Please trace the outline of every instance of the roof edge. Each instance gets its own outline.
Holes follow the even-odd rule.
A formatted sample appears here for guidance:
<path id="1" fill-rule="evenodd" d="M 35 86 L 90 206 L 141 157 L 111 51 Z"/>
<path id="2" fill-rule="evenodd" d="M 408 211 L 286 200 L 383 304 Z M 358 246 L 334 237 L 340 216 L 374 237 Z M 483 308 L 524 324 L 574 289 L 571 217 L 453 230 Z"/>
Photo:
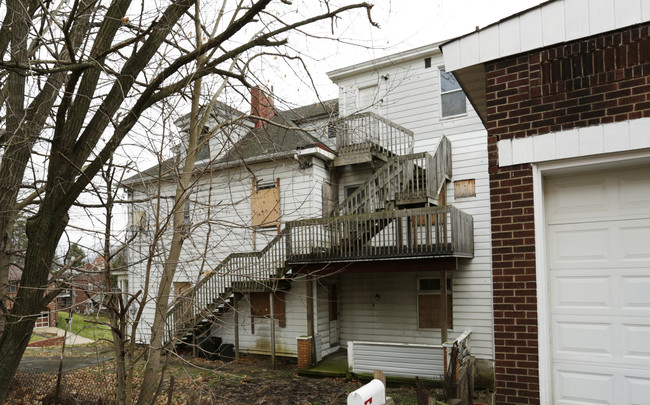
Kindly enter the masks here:
<path id="1" fill-rule="evenodd" d="M 411 49 L 393 54 L 374 59 L 349 66 L 331 71 L 326 73 L 329 78 L 334 82 L 349 76 L 359 74 L 371 70 L 381 68 L 385 66 L 394 64 L 397 61 L 406 61 L 418 58 L 430 53 L 441 53 L 439 46 L 448 40 L 445 40 Z"/>

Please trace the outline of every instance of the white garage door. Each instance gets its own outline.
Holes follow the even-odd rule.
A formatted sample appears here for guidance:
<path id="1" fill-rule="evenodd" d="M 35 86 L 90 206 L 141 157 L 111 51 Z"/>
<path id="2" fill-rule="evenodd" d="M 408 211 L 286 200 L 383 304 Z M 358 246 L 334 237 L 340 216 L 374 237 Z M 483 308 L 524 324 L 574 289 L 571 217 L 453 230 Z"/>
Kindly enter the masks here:
<path id="1" fill-rule="evenodd" d="M 545 188 L 547 228 L 547 251 L 552 375 L 554 404 L 650 404 L 650 167 L 640 167 L 546 179 Z"/>

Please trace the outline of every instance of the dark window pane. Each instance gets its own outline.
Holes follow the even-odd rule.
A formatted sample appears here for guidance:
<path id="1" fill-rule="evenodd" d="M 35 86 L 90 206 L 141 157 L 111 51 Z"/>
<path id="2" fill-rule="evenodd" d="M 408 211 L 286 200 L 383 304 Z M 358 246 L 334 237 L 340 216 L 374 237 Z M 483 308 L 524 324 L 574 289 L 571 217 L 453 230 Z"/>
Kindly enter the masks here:
<path id="1" fill-rule="evenodd" d="M 462 88 L 458 82 L 452 73 L 448 73 L 443 69 L 440 70 L 441 90 L 444 93 L 450 91 L 456 90 Z"/>
<path id="2" fill-rule="evenodd" d="M 461 90 L 456 92 L 448 93 L 441 95 L 441 100 L 442 116 L 444 117 L 462 114 L 466 113 L 466 99 L 465 95 Z"/>

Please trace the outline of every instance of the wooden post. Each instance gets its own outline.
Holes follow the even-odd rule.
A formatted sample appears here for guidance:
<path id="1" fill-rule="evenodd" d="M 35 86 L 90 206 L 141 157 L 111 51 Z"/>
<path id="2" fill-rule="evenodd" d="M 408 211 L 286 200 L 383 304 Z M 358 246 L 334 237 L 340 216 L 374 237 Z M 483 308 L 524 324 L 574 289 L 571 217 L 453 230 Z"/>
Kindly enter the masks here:
<path id="1" fill-rule="evenodd" d="M 382 370 L 375 369 L 374 372 L 374 379 L 378 379 L 379 380 L 383 383 L 385 389 L 386 387 L 386 379 L 384 374 Z"/>
<path id="2" fill-rule="evenodd" d="M 440 281 L 441 301 L 442 321 L 441 330 L 441 343 L 443 344 L 447 341 L 448 335 L 448 327 L 447 329 L 448 322 L 447 293 L 447 270 L 442 268 L 441 273 Z"/>
<path id="3" fill-rule="evenodd" d="M 307 315 L 307 335 L 312 337 L 312 364 L 314 364 L 315 356 L 315 348 L 314 325 L 314 316 L 313 293 L 313 283 L 311 275 L 307 275 L 306 286 Z"/>
<path id="4" fill-rule="evenodd" d="M 237 293 L 235 293 L 234 298 L 233 308 L 234 312 L 234 321 L 235 325 L 234 334 L 235 356 L 235 360 L 239 360 L 239 356 L 240 352 L 239 351 L 240 347 L 239 340 L 239 320 L 237 304 L 238 302 L 238 298 L 239 298 Z"/>
<path id="5" fill-rule="evenodd" d="M 271 364 L 272 368 L 275 368 L 275 336 L 274 313 L 274 293 L 270 291 L 269 295 L 270 303 L 270 323 L 271 329 L 270 327 L 271 347 Z"/>

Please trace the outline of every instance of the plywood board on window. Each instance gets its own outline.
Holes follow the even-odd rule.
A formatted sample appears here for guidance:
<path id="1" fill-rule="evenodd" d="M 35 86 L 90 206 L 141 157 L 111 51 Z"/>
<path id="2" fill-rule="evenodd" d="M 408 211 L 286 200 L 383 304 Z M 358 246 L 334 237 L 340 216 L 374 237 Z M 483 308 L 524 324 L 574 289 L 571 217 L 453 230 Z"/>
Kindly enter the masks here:
<path id="1" fill-rule="evenodd" d="M 441 328 L 443 315 L 441 311 L 441 295 L 437 294 L 420 294 L 418 297 L 418 315 L 419 317 L 418 328 Z M 447 328 L 453 328 L 453 300 L 451 295 L 447 295 Z"/>
<path id="2" fill-rule="evenodd" d="M 475 183 L 475 179 L 468 179 L 464 180 L 454 181 L 454 194 L 455 198 L 464 198 L 475 197 L 476 195 Z"/>
<path id="3" fill-rule="evenodd" d="M 278 186 L 270 188 L 266 188 L 259 190 L 254 189 L 252 195 L 252 227 L 265 227 L 276 226 L 280 224 L 281 213 L 280 204 L 280 194 L 279 183 Z"/>
<path id="4" fill-rule="evenodd" d="M 257 292 L 254 292 L 250 294 L 251 317 L 270 317 L 270 304 L 269 293 Z M 285 304 L 285 297 L 284 292 L 276 292 L 274 295 L 274 318 L 279 320 L 279 327 L 286 327 Z"/>

